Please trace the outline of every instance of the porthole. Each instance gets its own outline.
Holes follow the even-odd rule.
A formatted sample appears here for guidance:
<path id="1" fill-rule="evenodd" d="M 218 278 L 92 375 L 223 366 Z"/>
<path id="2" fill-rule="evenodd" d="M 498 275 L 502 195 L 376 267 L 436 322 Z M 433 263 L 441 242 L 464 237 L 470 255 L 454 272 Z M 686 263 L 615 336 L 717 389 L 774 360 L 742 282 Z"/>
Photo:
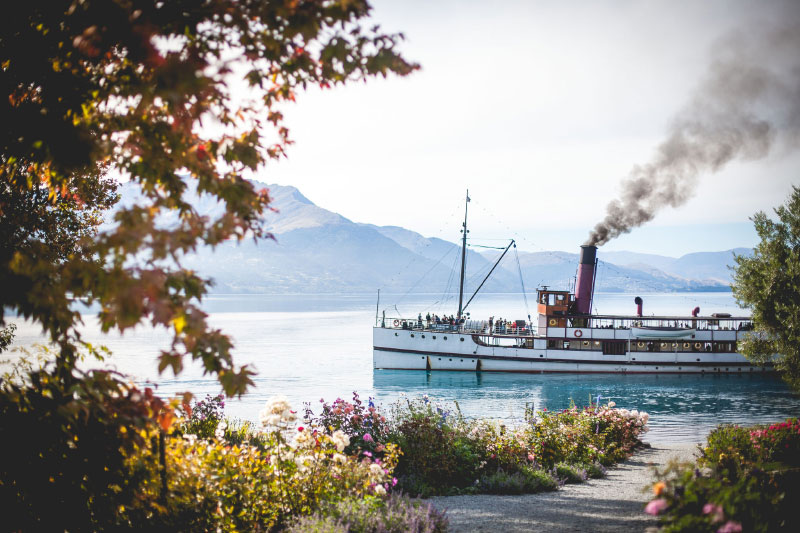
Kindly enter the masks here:
<path id="1" fill-rule="evenodd" d="M 661 344 L 660 342 L 660 347 L 663 348 L 665 348 L 667 345 L 667 343 L 662 342 Z"/>
<path id="2" fill-rule="evenodd" d="M 543 356 L 543 354 L 540 354 L 539 357 L 542 358 Z"/>
<path id="3" fill-rule="evenodd" d="M 434 339 L 438 338 L 434 335 L 433 337 L 432 335 L 432 339 L 436 340 Z"/>
<path id="4" fill-rule="evenodd" d="M 600 344 L 600 341 L 594 341 L 594 345 L 597 346 L 601 345 Z"/>
<path id="5" fill-rule="evenodd" d="M 412 333 L 411 335 L 410 333 L 410 337 L 414 338 L 412 337 L 416 336 Z"/>
<path id="6" fill-rule="evenodd" d="M 582 344 L 584 346 L 589 346 L 589 341 L 583 341 Z"/>
<path id="7" fill-rule="evenodd" d="M 396 336 L 398 336 L 398 333 L 396 332 L 393 334 Z"/>
<path id="8" fill-rule="evenodd" d="M 463 359 L 460 359 L 460 362 L 463 362 Z"/>
<path id="9" fill-rule="evenodd" d="M 677 348 L 678 344 L 677 342 L 673 342 L 672 345 L 673 348 Z"/>
<path id="10" fill-rule="evenodd" d="M 446 341 L 447 340 L 447 336 L 444 336 L 443 339 L 444 340 Z"/>
<path id="11" fill-rule="evenodd" d="M 448 360 L 452 362 L 452 358 L 451 358 Z"/>
<path id="12" fill-rule="evenodd" d="M 637 359 L 634 357 L 631 359 L 635 361 Z"/>
<path id="13" fill-rule="evenodd" d="M 695 360 L 698 362 L 701 360 L 698 358 Z"/>
<path id="14" fill-rule="evenodd" d="M 422 337 L 420 338 L 423 338 L 424 340 L 425 336 L 424 334 L 420 336 Z"/>
<path id="15" fill-rule="evenodd" d="M 645 343 L 640 341 L 637 344 L 637 345 L 639 348 L 643 348 L 645 345 Z"/>
<path id="16" fill-rule="evenodd" d="M 683 343 L 683 348 L 685 349 L 689 349 L 691 345 L 690 343 L 685 343 L 687 342 Z"/>
<path id="17" fill-rule="evenodd" d="M 459 341 L 462 341 L 463 343 L 464 339 L 463 337 L 459 339 L 461 340 Z"/>
<path id="18" fill-rule="evenodd" d="M 440 357 L 437 359 L 441 361 L 441 357 Z"/>

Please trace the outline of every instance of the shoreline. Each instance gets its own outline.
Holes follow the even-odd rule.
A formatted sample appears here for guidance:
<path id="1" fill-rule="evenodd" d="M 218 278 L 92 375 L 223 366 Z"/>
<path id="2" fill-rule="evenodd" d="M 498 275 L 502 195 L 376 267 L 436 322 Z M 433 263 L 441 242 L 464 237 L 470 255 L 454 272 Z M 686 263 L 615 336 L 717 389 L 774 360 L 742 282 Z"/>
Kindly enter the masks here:
<path id="1" fill-rule="evenodd" d="M 566 485 L 554 492 L 520 495 L 479 495 L 436 497 L 427 500 L 437 508 L 446 511 L 450 524 L 449 532 L 492 532 L 499 531 L 519 533 L 533 531 L 642 532 L 648 528 L 657 526 L 657 519 L 644 513 L 644 505 L 654 497 L 647 487 L 654 481 L 652 466 L 662 467 L 670 460 L 690 461 L 695 458 L 698 442 L 692 443 L 650 443 L 650 448 L 642 448 L 627 460 L 608 469 L 606 478 L 588 480 L 583 483 Z"/>

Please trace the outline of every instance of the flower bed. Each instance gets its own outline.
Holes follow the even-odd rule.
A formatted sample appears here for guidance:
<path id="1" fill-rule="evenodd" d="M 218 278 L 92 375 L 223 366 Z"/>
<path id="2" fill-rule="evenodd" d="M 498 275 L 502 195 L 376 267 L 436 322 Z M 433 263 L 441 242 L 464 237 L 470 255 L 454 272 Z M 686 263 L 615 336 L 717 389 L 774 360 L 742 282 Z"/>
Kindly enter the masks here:
<path id="1" fill-rule="evenodd" d="M 405 398 L 391 407 L 389 415 L 385 416 L 371 402 L 365 407 L 356 394 L 352 403 L 339 399 L 330 405 L 323 402 L 321 416 L 315 417 L 308 406 L 306 416 L 310 423 L 331 430 L 344 430 L 352 437 L 350 451 L 380 455 L 388 443 L 396 443 L 402 451 L 395 472 L 401 489 L 413 495 L 428 496 L 440 494 L 501 493 L 511 494 L 555 489 L 563 482 L 575 482 L 604 475 L 604 467 L 626 458 L 640 442 L 639 437 L 646 428 L 648 417 L 646 413 L 613 408 L 614 404 L 600 406 L 592 405 L 582 409 L 575 407 L 557 412 L 530 413 L 525 422 L 515 427 L 484 420 L 469 420 L 462 416 L 457 404 L 450 408 L 433 402 L 426 396 L 415 399 Z"/>
<path id="2" fill-rule="evenodd" d="M 798 495 L 800 488 L 800 422 L 796 419 L 789 420 L 767 426 L 744 427 L 724 425 L 711 432 L 696 464 L 671 464 L 657 474 L 660 479 L 652 486 L 656 498 L 647 505 L 645 512 L 660 516 L 665 531 L 688 531 L 728 533 L 744 531 L 800 531 L 800 511 Z"/>
<path id="3" fill-rule="evenodd" d="M 562 484 L 602 475 L 605 467 L 632 452 L 647 421 L 647 415 L 595 405 L 529 416 L 516 428 L 485 420 L 467 420 L 455 406 L 448 409 L 425 398 L 401 400 L 386 413 L 369 400 L 323 402 L 316 415 L 309 406 L 300 414 L 283 398 L 270 398 L 260 415 L 260 424 L 225 419 L 223 397 L 211 395 L 191 406 L 159 399 L 148 389 L 141 391 L 105 372 L 79 377 L 67 388 L 43 374 L 33 376 L 29 385 L 1 388 L 0 405 L 4 429 L 23 428 L 12 451 L 0 460 L 0 493 L 10 512 L 5 518 L 15 531 L 58 529 L 59 517 L 48 514 L 48 508 L 82 510 L 68 528 L 75 531 L 130 530 L 267 531 L 355 531 L 440 532 L 448 527 L 444 514 L 423 501 L 403 495 L 492 493 L 513 494 L 557 489 Z M 96 397 L 98 388 L 111 392 Z"/>

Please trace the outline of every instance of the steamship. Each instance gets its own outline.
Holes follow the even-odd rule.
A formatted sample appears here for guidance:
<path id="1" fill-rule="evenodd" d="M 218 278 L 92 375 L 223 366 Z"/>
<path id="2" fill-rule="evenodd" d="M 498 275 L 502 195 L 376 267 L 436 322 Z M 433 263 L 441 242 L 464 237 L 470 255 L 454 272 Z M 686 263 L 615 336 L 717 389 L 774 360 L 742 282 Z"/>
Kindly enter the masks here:
<path id="1" fill-rule="evenodd" d="M 375 369 L 478 371 L 541 373 L 758 373 L 772 371 L 772 365 L 760 366 L 752 364 L 737 351 L 737 344 L 752 327 L 751 319 L 723 313 L 700 316 L 698 307 L 688 316 L 642 316 L 642 299 L 636 297 L 637 315 L 603 315 L 591 313 L 597 263 L 597 247 L 592 245 L 582 245 L 574 293 L 566 290 L 537 289 L 537 320 L 517 321 L 509 325 L 466 319 L 463 302 L 467 221 L 465 208 L 458 312 L 453 323 L 438 324 L 419 318 L 377 316 L 373 334 L 373 364 Z"/>

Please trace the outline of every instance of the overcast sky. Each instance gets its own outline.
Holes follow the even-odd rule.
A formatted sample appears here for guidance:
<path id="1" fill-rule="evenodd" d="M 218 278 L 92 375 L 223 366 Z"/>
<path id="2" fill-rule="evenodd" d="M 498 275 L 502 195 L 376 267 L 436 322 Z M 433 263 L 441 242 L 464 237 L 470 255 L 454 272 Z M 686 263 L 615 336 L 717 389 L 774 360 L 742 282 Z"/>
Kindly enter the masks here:
<path id="1" fill-rule="evenodd" d="M 358 222 L 402 226 L 427 235 L 457 241 L 466 188 L 470 189 L 470 236 L 477 242 L 516 237 L 522 251 L 576 250 L 619 192 L 618 184 L 635 164 L 647 163 L 664 137 L 668 124 L 706 73 L 711 45 L 734 28 L 749 28 L 784 15 L 779 2 L 697 1 L 534 1 L 524 2 L 373 0 L 374 18 L 385 30 L 404 32 L 403 55 L 422 64 L 422 69 L 404 79 L 394 78 L 299 95 L 296 103 L 284 110 L 295 142 L 286 161 L 268 166 L 258 179 L 297 187 L 315 203 Z M 760 209 L 768 211 L 785 201 L 793 184 L 800 184 L 800 156 L 782 151 L 759 161 L 734 162 L 717 174 L 703 176 L 693 198 L 682 207 L 665 209 L 649 224 L 608 243 L 604 248 L 671 255 L 755 245 L 757 239 L 747 218 Z"/>

